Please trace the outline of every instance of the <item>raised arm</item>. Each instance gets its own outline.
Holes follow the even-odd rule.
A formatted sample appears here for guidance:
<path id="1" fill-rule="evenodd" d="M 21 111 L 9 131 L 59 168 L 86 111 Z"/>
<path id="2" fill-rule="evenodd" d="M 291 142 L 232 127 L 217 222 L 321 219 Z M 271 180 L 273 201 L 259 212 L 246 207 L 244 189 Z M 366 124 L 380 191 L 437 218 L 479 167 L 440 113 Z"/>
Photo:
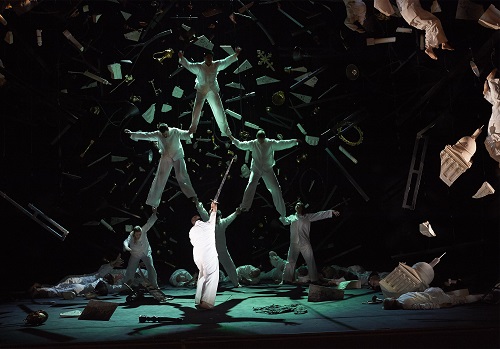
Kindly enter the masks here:
<path id="1" fill-rule="evenodd" d="M 157 141 L 158 139 L 158 131 L 148 132 L 143 132 L 141 131 L 137 132 L 133 132 L 125 128 L 124 132 L 130 136 L 133 141 L 142 140 Z"/>
<path id="2" fill-rule="evenodd" d="M 198 201 L 198 198 L 195 198 L 194 200 L 196 208 L 202 220 L 202 221 L 206 222 L 209 220 L 210 216 L 209 214 L 203 206 L 203 204 Z"/>
<path id="3" fill-rule="evenodd" d="M 178 54 L 179 59 L 179 63 L 186 69 L 192 73 L 195 74 L 197 74 L 199 70 L 199 65 L 196 63 L 189 62 L 184 56 L 183 51 L 179 51 Z"/>
<path id="4" fill-rule="evenodd" d="M 288 149 L 299 144 L 299 140 L 295 139 L 291 140 L 273 140 L 272 145 L 273 143 L 273 150 L 277 151 L 282 150 Z"/>
<path id="5" fill-rule="evenodd" d="M 151 215 L 146 223 L 142 228 L 142 232 L 143 234 L 148 232 L 149 229 L 154 225 L 158 218 L 157 215 L 156 211 L 154 211 L 152 215 Z"/>
<path id="6" fill-rule="evenodd" d="M 236 47 L 235 53 L 223 59 L 218 61 L 218 65 L 217 70 L 220 71 L 225 69 L 233 63 L 237 61 L 237 57 L 238 55 L 241 50 L 242 49 L 238 47 L 237 49 Z"/>
<path id="7" fill-rule="evenodd" d="M 320 211 L 316 213 L 310 213 L 305 215 L 310 222 L 311 220 L 311 222 L 325 219 L 330 218 L 334 215 L 337 216 L 341 215 L 340 214 L 338 211 L 332 210 L 328 210 L 324 211 Z"/>
<path id="8" fill-rule="evenodd" d="M 241 210 L 242 209 L 238 208 L 234 212 L 225 218 L 221 219 L 219 223 L 219 226 L 223 226 L 221 227 L 226 228 L 237 218 L 237 216 L 241 214 Z"/>

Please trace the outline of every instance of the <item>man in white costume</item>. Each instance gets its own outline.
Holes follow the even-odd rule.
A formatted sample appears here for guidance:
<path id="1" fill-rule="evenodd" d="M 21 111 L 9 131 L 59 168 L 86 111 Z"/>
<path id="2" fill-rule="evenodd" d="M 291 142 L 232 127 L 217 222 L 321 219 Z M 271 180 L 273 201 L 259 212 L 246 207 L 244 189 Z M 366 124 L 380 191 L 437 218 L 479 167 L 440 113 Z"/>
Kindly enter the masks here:
<path id="1" fill-rule="evenodd" d="M 235 146 L 242 150 L 250 150 L 252 153 L 252 159 L 250 168 L 251 172 L 249 178 L 240 207 L 242 211 L 247 211 L 251 207 L 260 178 L 262 178 L 267 188 L 271 194 L 276 209 L 280 215 L 280 219 L 284 219 L 286 215 L 286 207 L 282 195 L 281 189 L 273 169 L 275 163 L 274 152 L 287 149 L 297 145 L 300 142 L 296 139 L 290 140 L 278 140 L 266 138 L 266 134 L 263 130 L 259 130 L 255 140 L 245 141 L 240 141 L 232 136 L 230 138 Z"/>
<path id="2" fill-rule="evenodd" d="M 296 213 L 285 218 L 284 225 L 290 225 L 290 245 L 288 253 L 287 262 L 283 274 L 283 282 L 290 283 L 294 281 L 295 266 L 300 252 L 301 253 L 308 268 L 310 281 L 314 283 L 318 281 L 319 278 L 312 247 L 310 241 L 310 226 L 312 222 L 340 215 L 339 211 L 331 210 L 322 211 L 315 213 L 308 213 L 304 214 L 304 204 L 300 201 L 295 204 Z"/>
<path id="3" fill-rule="evenodd" d="M 491 157 L 500 164 L 500 79 L 496 77 L 497 68 L 494 68 L 487 77 L 484 84 L 483 94 L 485 99 L 492 104 L 492 113 L 488 124 L 487 135 L 484 143 L 487 150 Z"/>
<path id="4" fill-rule="evenodd" d="M 244 266 L 240 266 L 236 269 L 238 277 L 240 283 L 244 285 L 255 285 L 260 283 L 261 277 L 261 270 L 258 268 L 252 265 L 242 265 Z"/>
<path id="5" fill-rule="evenodd" d="M 236 267 L 231 257 L 227 247 L 226 238 L 226 229 L 237 217 L 242 212 L 238 207 L 234 212 L 225 218 L 221 219 L 221 212 L 217 210 L 215 230 L 215 239 L 217 252 L 219 261 L 222 265 L 229 279 L 235 287 L 241 287 L 238 281 L 238 276 L 236 271 Z M 197 210 L 203 221 L 205 222 L 209 220 L 209 214 L 200 202 L 197 199 L 195 202 Z"/>
<path id="6" fill-rule="evenodd" d="M 195 285 L 195 278 L 197 278 L 197 274 L 193 275 L 190 273 L 185 269 L 176 269 L 171 275 L 169 279 L 169 282 L 172 286 L 177 287 L 191 287 Z"/>
<path id="7" fill-rule="evenodd" d="M 235 53 L 221 60 L 213 60 L 213 52 L 206 52 L 204 56 L 204 61 L 195 63 L 189 62 L 184 56 L 183 51 L 178 51 L 179 62 L 182 66 L 192 73 L 196 75 L 195 88 L 197 90 L 192 113 L 192 121 L 189 130 L 190 133 L 195 133 L 198 125 L 201 113 L 205 100 L 207 100 L 211 108 L 216 121 L 223 136 L 227 136 L 231 135 L 227 120 L 219 93 L 220 90 L 217 78 L 218 73 L 223 70 L 236 61 L 241 49 L 240 47 L 235 47 Z"/>
<path id="8" fill-rule="evenodd" d="M 191 220 L 193 226 L 189 232 L 189 236 L 193 249 L 193 259 L 198 268 L 199 272 L 195 296 L 195 302 L 196 308 L 210 310 L 214 308 L 215 301 L 219 279 L 219 262 L 217 254 L 215 239 L 215 232 L 217 205 L 216 201 L 212 201 L 210 216 L 208 222 L 203 222 L 200 216 L 194 216 Z"/>
<path id="9" fill-rule="evenodd" d="M 155 268 L 153 264 L 152 251 L 147 235 L 148 232 L 158 219 L 155 209 L 144 226 L 135 226 L 132 231 L 123 243 L 124 250 L 130 252 L 130 255 L 124 279 L 124 283 L 129 283 L 133 279 L 140 262 L 142 260 L 147 270 L 147 277 L 152 286 L 157 289 L 158 288 L 157 275 Z"/>
<path id="10" fill-rule="evenodd" d="M 395 310 L 399 309 L 412 310 L 427 310 L 452 307 L 456 305 L 477 302 L 485 295 L 480 294 L 474 295 L 469 295 L 467 290 L 459 290 L 446 293 L 440 288 L 436 287 L 430 287 L 421 292 L 408 292 L 401 295 L 397 298 L 388 298 L 384 299 L 383 306 L 385 310 Z"/>
<path id="11" fill-rule="evenodd" d="M 108 293 L 115 293 L 124 289 L 123 284 L 115 284 L 112 274 L 114 269 L 122 265 L 124 261 L 119 253 L 116 259 L 108 263 L 101 265 L 97 272 L 89 274 L 67 276 L 61 280 L 58 284 L 50 286 L 36 283 L 29 290 L 32 298 L 64 297 L 64 293 L 73 293 L 74 296 L 77 295 L 95 291 L 98 283 L 104 282 Z"/>
<path id="12" fill-rule="evenodd" d="M 261 280 L 272 280 L 275 282 L 279 283 L 282 281 L 283 273 L 286 263 L 286 261 L 280 257 L 278 255 L 275 251 L 270 251 L 269 253 L 269 257 L 270 263 L 273 267 L 270 271 L 262 273 L 260 275 Z"/>
<path id="13" fill-rule="evenodd" d="M 189 132 L 181 129 L 170 127 L 164 123 L 159 123 L 157 131 L 151 132 L 133 132 L 127 129 L 123 131 L 130 136 L 132 140 L 146 140 L 156 142 L 161 156 L 159 162 L 157 171 L 153 181 L 147 198 L 146 203 L 154 208 L 158 207 L 161 201 L 161 197 L 171 171 L 174 168 L 176 178 L 182 192 L 189 198 L 194 199 L 196 195 L 189 176 L 184 158 L 184 151 L 180 140 L 188 140 L 191 136 Z"/>
<path id="14" fill-rule="evenodd" d="M 448 40 L 445 34 L 440 20 L 430 12 L 423 9 L 419 0 L 396 0 L 397 5 L 402 17 L 409 25 L 425 32 L 425 53 L 431 58 L 435 60 L 439 59 L 438 58 L 432 49 L 440 47 L 445 50 L 454 50 L 452 46 L 448 43 Z"/>

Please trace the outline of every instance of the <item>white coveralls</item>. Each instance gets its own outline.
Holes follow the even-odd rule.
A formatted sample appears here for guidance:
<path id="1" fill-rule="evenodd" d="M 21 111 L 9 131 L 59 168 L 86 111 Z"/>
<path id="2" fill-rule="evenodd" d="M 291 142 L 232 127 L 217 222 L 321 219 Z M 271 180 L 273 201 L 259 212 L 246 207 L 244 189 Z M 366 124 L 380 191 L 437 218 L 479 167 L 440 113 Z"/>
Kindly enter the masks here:
<path id="1" fill-rule="evenodd" d="M 242 265 L 244 266 L 240 266 L 236 269 L 238 277 L 238 278 L 241 284 L 250 285 L 255 285 L 259 283 L 261 278 L 260 277 L 260 273 L 257 277 L 252 277 L 252 273 L 259 269 L 254 266 L 250 265 Z"/>
<path id="2" fill-rule="evenodd" d="M 43 287 L 39 288 L 39 289 L 47 292 L 49 297 L 62 297 L 64 292 L 73 292 L 76 294 L 92 292 L 100 281 L 104 281 L 107 287 L 109 293 L 115 293 L 120 291 L 124 288 L 122 284 L 112 285 L 108 284 L 103 278 L 106 274 L 113 272 L 113 266 L 108 263 L 102 265 L 97 272 L 92 274 L 76 275 L 66 277 L 57 284 L 53 286 Z"/>
<path id="3" fill-rule="evenodd" d="M 268 279 L 278 282 L 282 282 L 283 272 L 286 265 L 286 261 L 278 256 L 276 255 L 274 256 L 270 257 L 270 262 L 273 267 L 270 271 L 263 273 L 260 274 L 261 281 L 262 280 L 270 280 Z"/>
<path id="4" fill-rule="evenodd" d="M 241 205 L 241 210 L 247 210 L 251 207 L 260 178 L 262 177 L 267 188 L 271 194 L 276 209 L 282 218 L 286 216 L 286 207 L 282 195 L 281 189 L 273 169 L 275 164 L 274 155 L 274 151 L 284 150 L 292 147 L 298 144 L 298 140 L 277 140 L 265 138 L 262 144 L 256 139 L 248 141 L 240 141 L 235 138 L 232 142 L 236 147 L 242 150 L 250 150 L 252 153 L 252 159 L 250 169 L 251 171 L 248 183 L 244 193 Z"/>
<path id="5" fill-rule="evenodd" d="M 237 215 L 234 211 L 232 214 L 227 217 L 216 222 L 215 229 L 215 236 L 216 248 L 218 256 L 219 261 L 222 265 L 225 271 L 228 275 L 229 280 L 233 283 L 234 286 L 239 286 L 238 279 L 235 265 L 231 257 L 227 247 L 226 240 L 226 230 L 229 225 L 236 219 Z M 204 222 L 208 221 L 209 217 L 208 213 L 201 203 L 198 203 L 197 208 L 199 214 L 201 218 Z"/>
<path id="6" fill-rule="evenodd" d="M 139 262 L 142 260 L 146 267 L 147 271 L 147 278 L 154 288 L 158 288 L 157 275 L 154 265 L 153 266 L 152 250 L 147 237 L 147 233 L 157 220 L 157 214 L 152 214 L 146 223 L 142 228 L 141 236 L 136 243 L 133 237 L 134 232 L 132 231 L 130 235 L 124 240 L 123 245 L 131 249 L 130 256 L 126 270 L 124 281 L 124 283 L 134 278 Z"/>
<path id="7" fill-rule="evenodd" d="M 403 309 L 408 310 L 423 310 L 436 309 L 453 306 L 459 304 L 469 303 L 470 301 L 467 296 L 460 296 L 445 293 L 441 288 L 436 287 L 432 287 L 420 292 L 408 292 L 403 294 L 397 298 L 397 301 L 402 304 Z M 471 296 L 471 301 L 474 300 Z"/>
<path id="8" fill-rule="evenodd" d="M 498 162 L 500 167 L 500 79 L 496 78 L 487 81 L 489 88 L 484 94 L 485 99 L 492 104 L 492 113 L 488 125 L 487 136 L 484 142 L 486 148 L 491 157 Z"/>
<path id="9" fill-rule="evenodd" d="M 294 214 L 285 218 L 285 223 L 286 225 L 290 224 L 290 245 L 288 253 L 287 262 L 283 274 L 283 281 L 292 282 L 294 281 L 295 264 L 296 264 L 299 254 L 301 252 L 307 266 L 309 273 L 309 277 L 312 282 L 318 281 L 318 274 L 310 239 L 310 226 L 312 222 L 332 217 L 333 211 L 330 210 L 313 213 L 307 213 L 303 215 Z"/>
<path id="10" fill-rule="evenodd" d="M 195 296 L 195 304 L 198 305 L 203 301 L 213 306 L 215 301 L 219 279 L 219 261 L 217 255 L 215 240 L 215 232 L 216 212 L 211 212 L 209 220 L 206 222 L 199 220 L 195 222 L 194 226 L 190 229 L 189 234 L 190 241 L 193 246 L 193 259 L 199 270 L 199 274 L 197 284 Z"/>
<path id="11" fill-rule="evenodd" d="M 175 128 L 169 127 L 169 133 L 168 137 L 164 137 L 160 131 L 148 132 L 131 132 L 130 135 L 132 140 L 145 140 L 157 142 L 161 156 L 156 174 L 153 181 L 145 204 L 147 204 L 153 207 L 158 207 L 160 203 L 162 194 L 173 166 L 175 172 L 175 176 L 182 192 L 189 198 L 195 197 L 196 195 L 189 176 L 184 158 L 184 151 L 182 146 L 180 140 L 187 140 L 191 137 L 188 131 Z"/>
<path id="12" fill-rule="evenodd" d="M 169 279 L 169 282 L 172 286 L 177 287 L 184 287 L 193 277 L 187 270 L 183 269 L 178 269 L 174 271 Z M 177 276 L 181 276 L 182 281 L 177 281 Z"/>
<path id="13" fill-rule="evenodd" d="M 195 88 L 197 91 L 193 107 L 191 127 L 197 127 L 205 100 L 207 100 L 220 130 L 223 136 L 227 136 L 231 135 L 227 120 L 219 93 L 220 90 L 217 78 L 219 71 L 223 70 L 233 63 L 237 61 L 237 55 L 235 53 L 221 60 L 216 60 L 209 66 L 203 62 L 193 63 L 188 61 L 184 56 L 179 59 L 179 63 L 189 71 L 196 75 Z"/>
<path id="14" fill-rule="evenodd" d="M 423 9 L 419 0 L 396 0 L 397 5 L 402 17 L 409 25 L 425 32 L 425 48 L 438 48 L 440 44 L 448 41 L 443 29 L 441 22 L 437 17 L 430 12 Z"/>

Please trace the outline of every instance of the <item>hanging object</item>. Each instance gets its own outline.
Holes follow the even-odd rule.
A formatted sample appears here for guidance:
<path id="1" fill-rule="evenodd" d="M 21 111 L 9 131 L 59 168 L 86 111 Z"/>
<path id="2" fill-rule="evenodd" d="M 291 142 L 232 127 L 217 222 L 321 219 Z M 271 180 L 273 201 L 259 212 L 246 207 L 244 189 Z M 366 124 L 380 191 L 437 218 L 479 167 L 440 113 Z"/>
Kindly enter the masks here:
<path id="1" fill-rule="evenodd" d="M 339 136 L 339 138 L 347 144 L 351 146 L 356 146 L 362 143 L 363 139 L 363 133 L 359 126 L 353 124 L 349 122 L 341 122 L 337 129 Z M 352 127 L 357 131 L 359 136 L 358 140 L 354 141 L 347 140 L 343 135 L 342 133 Z M 347 125 L 346 129 L 342 126 L 344 126 Z"/>
<path id="2" fill-rule="evenodd" d="M 284 91 L 276 91 L 272 96 L 272 103 L 277 106 L 280 106 L 284 104 L 285 100 L 285 95 Z"/>
<path id="3" fill-rule="evenodd" d="M 346 75 L 349 80 L 356 80 L 359 76 L 359 70 L 356 65 L 352 64 L 349 64 L 346 68 Z"/>
<path id="4" fill-rule="evenodd" d="M 481 188 L 471 197 L 476 199 L 484 197 L 491 194 L 494 194 L 495 192 L 494 188 L 487 182 L 486 181 L 482 184 Z"/>

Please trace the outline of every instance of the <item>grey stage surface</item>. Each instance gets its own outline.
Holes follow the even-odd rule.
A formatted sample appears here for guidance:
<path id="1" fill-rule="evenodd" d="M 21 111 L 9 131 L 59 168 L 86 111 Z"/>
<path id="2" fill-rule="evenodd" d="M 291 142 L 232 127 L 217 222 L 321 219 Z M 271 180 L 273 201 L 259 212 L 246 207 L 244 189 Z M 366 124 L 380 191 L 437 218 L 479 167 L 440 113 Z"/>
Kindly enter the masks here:
<path id="1" fill-rule="evenodd" d="M 56 299 L 37 299 L 38 304 L 25 297 L 4 301 L 1 305 L 0 348 L 125 348 L 193 348 L 205 347 L 232 348 L 261 347 L 374 348 L 435 348 L 499 348 L 499 306 L 485 303 L 470 304 L 447 309 L 412 311 L 399 310 L 393 311 L 383 310 L 381 304 L 363 304 L 375 295 L 382 297 L 380 293 L 365 289 L 346 290 L 343 300 L 316 302 L 308 302 L 308 287 L 287 285 L 259 285 L 251 287 L 229 288 L 220 287 L 217 297 L 215 311 L 196 310 L 194 306 L 194 289 L 166 287 L 162 289 L 164 293 L 175 298 L 165 304 L 160 304 L 147 294 L 141 303 L 133 305 L 127 304 L 125 295 L 111 295 L 97 299 L 119 304 L 109 321 L 85 320 L 61 317 L 59 313 L 84 309 L 89 301 L 82 296 L 72 300 Z M 305 313 L 286 312 L 273 315 L 257 312 L 255 308 L 272 305 L 300 305 L 299 309 L 307 309 Z M 49 314 L 48 320 L 40 326 L 28 326 L 24 322 L 28 312 L 43 309 Z M 155 322 L 139 322 L 140 315 L 163 317 Z"/>

